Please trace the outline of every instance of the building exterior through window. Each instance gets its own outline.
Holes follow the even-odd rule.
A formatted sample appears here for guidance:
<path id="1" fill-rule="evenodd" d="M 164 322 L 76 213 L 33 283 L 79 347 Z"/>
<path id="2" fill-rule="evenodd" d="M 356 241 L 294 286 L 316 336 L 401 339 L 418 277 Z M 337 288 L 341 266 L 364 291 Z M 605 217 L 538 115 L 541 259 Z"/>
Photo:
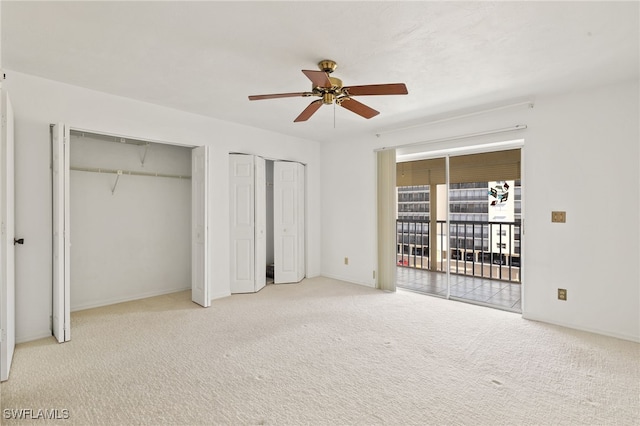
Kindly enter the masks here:
<path id="1" fill-rule="evenodd" d="M 399 266 L 406 266 L 433 269 L 434 265 L 429 259 L 429 246 L 434 240 L 429 238 L 429 222 L 434 215 L 438 223 L 437 254 L 438 261 L 443 264 L 448 255 L 453 260 L 480 264 L 478 268 L 471 268 L 475 276 L 478 269 L 483 277 L 483 264 L 509 266 L 518 270 L 510 269 L 505 278 L 501 268 L 495 277 L 491 274 L 491 278 L 519 282 L 520 252 L 521 195 L 520 179 L 508 181 L 453 183 L 449 185 L 449 201 L 450 221 L 448 233 L 445 228 L 446 220 L 446 185 L 437 185 L 438 212 L 432 216 L 430 209 L 432 196 L 429 185 L 403 186 L 397 188 L 397 206 L 398 224 L 397 231 L 398 253 L 399 257 L 408 256 L 414 259 L 399 259 Z M 460 268 L 459 264 L 452 268 L 452 273 L 466 273 L 467 268 Z M 435 269 L 444 271 L 443 266 Z M 415 256 L 424 258 L 419 260 Z"/>

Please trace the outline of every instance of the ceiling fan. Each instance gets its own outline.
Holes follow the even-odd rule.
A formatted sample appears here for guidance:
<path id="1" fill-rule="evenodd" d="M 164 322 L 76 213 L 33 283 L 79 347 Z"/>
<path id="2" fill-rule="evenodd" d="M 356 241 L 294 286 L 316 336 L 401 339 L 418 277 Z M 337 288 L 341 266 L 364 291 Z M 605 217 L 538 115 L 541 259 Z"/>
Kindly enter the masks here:
<path id="1" fill-rule="evenodd" d="M 379 112 L 355 100 L 351 96 L 388 95 L 398 95 L 409 94 L 404 83 L 385 84 L 350 86 L 343 86 L 340 79 L 329 76 L 337 67 L 336 61 L 324 60 L 318 63 L 320 71 L 310 70 L 301 70 L 312 83 L 312 90 L 308 92 L 300 92 L 249 96 L 249 101 L 258 100 L 291 97 L 309 97 L 314 96 L 322 98 L 311 102 L 293 122 L 299 122 L 308 120 L 322 105 L 337 104 L 367 119 L 371 118 L 379 114 Z"/>

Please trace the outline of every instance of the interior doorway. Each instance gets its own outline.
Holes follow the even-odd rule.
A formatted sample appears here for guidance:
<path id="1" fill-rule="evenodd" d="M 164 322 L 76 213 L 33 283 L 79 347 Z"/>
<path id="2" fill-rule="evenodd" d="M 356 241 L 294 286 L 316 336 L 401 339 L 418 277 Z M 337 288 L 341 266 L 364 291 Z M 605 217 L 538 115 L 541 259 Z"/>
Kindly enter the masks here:
<path id="1" fill-rule="evenodd" d="M 205 307 L 210 305 L 209 289 L 207 211 L 208 160 L 206 147 L 188 147 L 73 129 L 61 123 L 52 126 L 53 242 L 53 283 L 52 332 L 59 342 L 70 340 L 70 311 L 78 310 L 179 291 L 191 287 L 193 301 Z"/>
<path id="2" fill-rule="evenodd" d="M 469 154 L 445 153 L 438 157 L 397 163 L 397 221 L 396 225 L 397 283 L 399 287 L 440 297 L 468 302 L 521 313 L 522 277 L 520 267 L 522 235 L 522 203 L 521 148 Z"/>

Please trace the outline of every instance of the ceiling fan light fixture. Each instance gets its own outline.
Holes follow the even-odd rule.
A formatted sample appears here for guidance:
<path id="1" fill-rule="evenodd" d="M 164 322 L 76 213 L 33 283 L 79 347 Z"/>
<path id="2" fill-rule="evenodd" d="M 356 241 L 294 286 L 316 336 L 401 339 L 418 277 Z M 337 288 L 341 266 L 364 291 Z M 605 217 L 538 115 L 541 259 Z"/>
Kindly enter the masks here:
<path id="1" fill-rule="evenodd" d="M 334 93 L 330 92 L 326 92 L 322 94 L 323 100 L 323 104 L 328 105 L 332 104 L 334 101 L 335 97 Z"/>

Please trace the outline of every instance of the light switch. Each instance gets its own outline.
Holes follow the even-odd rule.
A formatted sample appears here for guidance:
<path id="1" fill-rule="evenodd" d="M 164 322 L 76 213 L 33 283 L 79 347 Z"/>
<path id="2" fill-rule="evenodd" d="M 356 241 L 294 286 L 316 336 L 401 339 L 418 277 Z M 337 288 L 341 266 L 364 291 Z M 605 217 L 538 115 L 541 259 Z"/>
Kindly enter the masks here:
<path id="1" fill-rule="evenodd" d="M 566 212 L 564 211 L 552 211 L 552 215 L 551 219 L 553 223 L 566 223 Z"/>

